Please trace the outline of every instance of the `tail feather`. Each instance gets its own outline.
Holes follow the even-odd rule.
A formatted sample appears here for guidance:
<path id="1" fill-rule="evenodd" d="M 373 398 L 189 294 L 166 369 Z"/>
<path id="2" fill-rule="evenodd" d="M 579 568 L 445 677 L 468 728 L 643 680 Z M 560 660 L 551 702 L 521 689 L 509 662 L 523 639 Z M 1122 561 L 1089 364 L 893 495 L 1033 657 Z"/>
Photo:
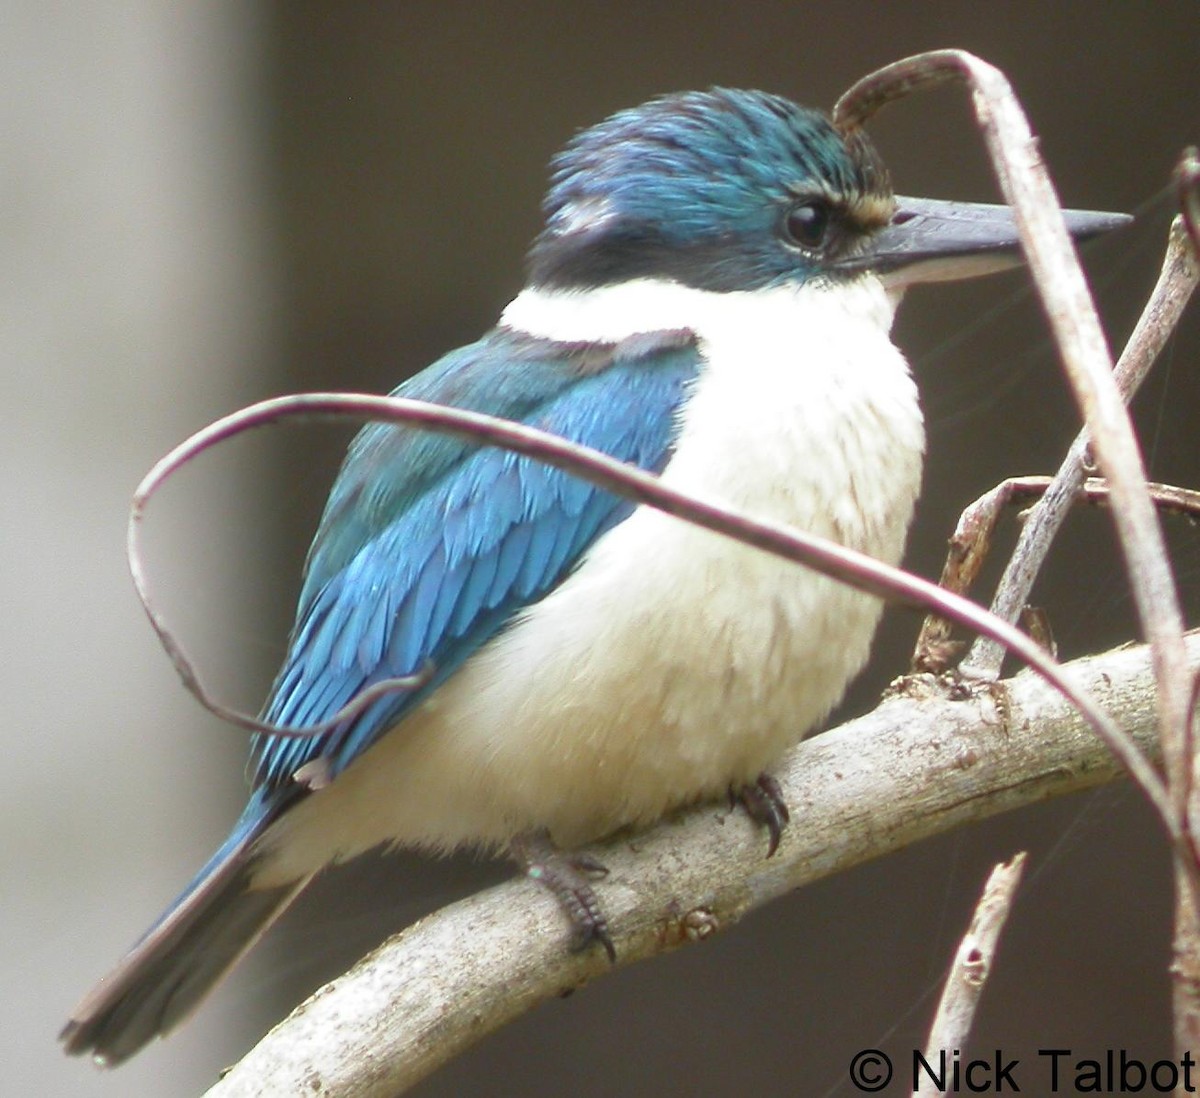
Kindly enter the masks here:
<path id="1" fill-rule="evenodd" d="M 171 907 L 122 960 L 78 1005 L 60 1035 L 68 1054 L 92 1054 L 98 1062 L 111 1067 L 129 1058 L 155 1037 L 165 1034 L 186 1018 L 272 924 L 312 878 L 308 877 L 286 885 L 256 890 L 251 885 L 253 857 L 249 851 L 266 823 L 263 819 L 246 828 L 239 827 Z"/>

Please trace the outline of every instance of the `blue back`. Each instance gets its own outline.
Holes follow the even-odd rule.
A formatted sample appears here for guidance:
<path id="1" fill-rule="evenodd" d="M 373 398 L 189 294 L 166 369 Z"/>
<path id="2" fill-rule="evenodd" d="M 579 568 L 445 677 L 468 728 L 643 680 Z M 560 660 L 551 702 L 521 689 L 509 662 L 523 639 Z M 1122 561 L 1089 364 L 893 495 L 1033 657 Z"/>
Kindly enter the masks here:
<path id="1" fill-rule="evenodd" d="M 419 690 L 389 694 L 344 724 L 316 737 L 255 736 L 250 760 L 260 809 L 294 786 L 292 775 L 304 764 L 322 756 L 334 777 L 434 689 L 522 608 L 540 599 L 563 579 L 599 535 L 629 515 L 634 505 L 571 475 L 528 458 L 411 428 L 372 423 L 355 438 L 331 494 L 309 555 L 290 649 L 264 709 L 265 720 L 300 727 L 327 720 L 365 688 L 383 679 L 417 673 L 431 660 L 433 675 Z M 654 332 L 609 345 L 552 343 L 498 328 L 479 341 L 451 353 L 394 391 L 396 395 L 486 412 L 542 428 L 654 472 L 663 469 L 674 446 L 679 408 L 700 363 L 690 332 Z"/>

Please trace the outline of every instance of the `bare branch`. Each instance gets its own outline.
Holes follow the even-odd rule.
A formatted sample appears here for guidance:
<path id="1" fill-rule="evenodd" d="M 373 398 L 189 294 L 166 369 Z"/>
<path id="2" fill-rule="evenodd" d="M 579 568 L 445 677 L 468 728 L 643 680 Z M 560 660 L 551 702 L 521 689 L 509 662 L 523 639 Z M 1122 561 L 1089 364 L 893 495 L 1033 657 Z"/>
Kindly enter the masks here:
<path id="1" fill-rule="evenodd" d="M 649 830 L 590 850 L 610 868 L 609 878 L 596 886 L 611 922 L 620 965 L 660 954 L 727 928 L 748 912 L 799 886 L 938 833 L 1035 801 L 1108 782 L 1121 772 L 1071 705 L 1035 675 L 1025 672 L 1001 683 L 983 685 L 966 700 L 950 700 L 940 682 L 926 675 L 905 679 L 873 713 L 797 746 L 775 772 L 798 825 L 787 830 L 775 858 L 764 859 L 762 836 L 742 814 L 707 804 Z M 552 898 L 523 878 L 463 900 L 405 930 L 293 1011 L 208 1093 L 213 1098 L 320 1092 L 328 1098 L 392 1098 L 487 1034 L 534 1006 L 612 971 L 601 953 L 572 954 L 564 947 L 569 930 Z M 1074 662 L 1068 668 L 1147 752 L 1155 753 L 1154 689 L 1149 652 L 1141 645 Z M 1187 638 L 1188 670 L 1200 670 L 1200 634 Z"/>
<path id="2" fill-rule="evenodd" d="M 1143 634 L 1150 641 L 1157 672 L 1160 714 L 1172 794 L 1173 830 L 1182 840 L 1188 763 L 1183 756 L 1190 684 L 1183 672 L 1182 618 L 1160 528 L 1146 490 L 1144 472 L 1135 434 L 1114 380 L 1106 342 L 1056 196 L 1024 113 L 1004 73 L 964 50 L 928 52 L 877 70 L 846 92 L 835 107 L 835 122 L 845 127 L 859 126 L 880 106 L 911 91 L 953 80 L 968 84 L 973 105 L 1004 198 L 1013 208 L 1025 254 L 1058 345 L 1066 373 L 1114 498 L 1113 516 Z M 1194 862 L 1191 849 L 1180 843 L 1179 854 Z"/>
<path id="3" fill-rule="evenodd" d="M 997 946 L 1023 873 L 1027 854 L 1020 852 L 1009 862 L 996 865 L 989 876 L 977 905 L 969 928 L 959 946 L 947 977 L 927 1042 L 925 1060 L 933 1064 L 944 1051 L 965 1048 L 972 1029 L 977 1008 L 992 967 Z M 917 1084 L 913 1096 L 941 1092 Z"/>
<path id="4" fill-rule="evenodd" d="M 1037 501 L 1057 484 L 1062 472 L 1055 477 L 1029 476 L 1008 478 L 964 508 L 949 542 L 949 551 L 938 585 L 963 596 L 968 594 L 989 552 L 995 528 L 1004 509 Z M 940 673 L 952 667 L 962 644 L 951 640 L 951 622 L 932 613 L 924 621 L 914 648 L 912 670 Z M 1193 520 L 1200 519 L 1200 492 L 1176 486 L 1150 482 L 1147 488 L 1156 507 L 1161 513 L 1185 516 Z M 1078 501 L 1096 505 L 1108 505 L 1110 498 L 1107 482 L 1095 477 L 1084 480 L 1078 490 Z M 989 678 L 993 676 L 970 675 L 974 678 Z"/>
<path id="5" fill-rule="evenodd" d="M 1089 435 L 1086 429 L 1078 435 L 1040 503 L 1033 508 L 1023 526 L 1018 543 L 1006 567 L 990 609 L 1004 620 L 1015 622 L 1030 593 L 1050 547 L 1081 488 L 1086 475 Z M 1115 380 L 1124 401 L 1131 400 L 1174 329 L 1200 278 L 1200 271 L 1181 217 L 1175 219 L 1171 226 L 1166 253 L 1158 281 L 1116 367 Z M 965 674 L 994 679 L 999 673 L 1004 651 L 988 638 L 977 639 L 961 668 Z"/>

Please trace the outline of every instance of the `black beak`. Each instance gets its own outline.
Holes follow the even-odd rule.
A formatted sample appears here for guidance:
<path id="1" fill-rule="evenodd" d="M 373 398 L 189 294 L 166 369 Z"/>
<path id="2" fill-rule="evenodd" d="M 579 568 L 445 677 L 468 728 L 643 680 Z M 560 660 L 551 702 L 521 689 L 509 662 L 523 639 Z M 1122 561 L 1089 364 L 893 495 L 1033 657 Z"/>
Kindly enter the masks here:
<path id="1" fill-rule="evenodd" d="M 917 283 L 965 279 L 1020 265 L 1023 261 L 1012 207 L 1002 205 L 978 204 L 896 196 L 897 207 L 891 223 L 871 237 L 864 251 L 838 264 L 845 270 L 874 270 L 891 290 Z M 1126 225 L 1133 219 L 1127 214 L 1071 210 L 1065 210 L 1067 230 L 1077 242 Z"/>

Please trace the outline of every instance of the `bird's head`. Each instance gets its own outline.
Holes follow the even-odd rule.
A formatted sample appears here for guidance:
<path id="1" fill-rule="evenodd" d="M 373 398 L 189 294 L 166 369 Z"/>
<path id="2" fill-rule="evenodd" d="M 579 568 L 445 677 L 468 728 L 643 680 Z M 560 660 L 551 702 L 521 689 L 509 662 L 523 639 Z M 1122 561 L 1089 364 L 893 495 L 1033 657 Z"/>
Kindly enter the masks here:
<path id="1" fill-rule="evenodd" d="M 898 289 L 913 282 L 968 277 L 1018 263 L 1016 227 L 1008 207 L 900 198 L 893 194 L 887 170 L 865 134 L 839 132 L 824 114 L 761 91 L 717 89 L 668 95 L 619 113 L 576 136 L 552 163 L 552 181 L 544 206 L 546 224 L 530 251 L 530 284 L 544 289 L 586 289 L 644 278 L 671 280 L 697 289 L 726 292 L 854 277 L 870 269 Z M 1077 238 L 1123 224 L 1123 215 L 1070 213 L 1067 224 Z"/>

